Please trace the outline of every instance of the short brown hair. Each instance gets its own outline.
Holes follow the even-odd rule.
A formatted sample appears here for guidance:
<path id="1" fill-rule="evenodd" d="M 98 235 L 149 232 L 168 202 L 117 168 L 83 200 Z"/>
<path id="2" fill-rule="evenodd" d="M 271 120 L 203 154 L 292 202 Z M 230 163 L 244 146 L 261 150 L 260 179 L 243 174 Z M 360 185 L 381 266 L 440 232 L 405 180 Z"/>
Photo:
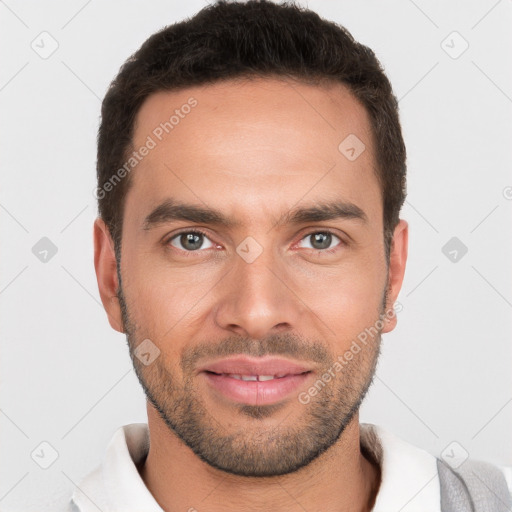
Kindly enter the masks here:
<path id="1" fill-rule="evenodd" d="M 398 104 L 386 75 L 372 50 L 356 41 L 344 27 L 320 18 L 316 13 L 291 3 L 276 4 L 267 0 L 253 0 L 245 2 L 229 2 L 222 0 L 206 7 L 190 19 L 168 26 L 151 36 L 124 64 L 110 86 L 102 104 L 101 121 L 98 136 L 97 171 L 98 186 L 97 193 L 99 214 L 106 224 L 114 241 L 116 252 L 120 258 L 121 238 L 125 197 L 131 183 L 131 174 L 113 183 L 112 179 L 126 162 L 132 147 L 135 118 L 144 100 L 154 92 L 175 90 L 245 77 L 289 77 L 315 84 L 328 80 L 345 84 L 369 114 L 375 143 L 377 172 L 383 200 L 384 239 L 388 258 L 392 237 L 406 193 L 406 154 L 398 114 Z"/>

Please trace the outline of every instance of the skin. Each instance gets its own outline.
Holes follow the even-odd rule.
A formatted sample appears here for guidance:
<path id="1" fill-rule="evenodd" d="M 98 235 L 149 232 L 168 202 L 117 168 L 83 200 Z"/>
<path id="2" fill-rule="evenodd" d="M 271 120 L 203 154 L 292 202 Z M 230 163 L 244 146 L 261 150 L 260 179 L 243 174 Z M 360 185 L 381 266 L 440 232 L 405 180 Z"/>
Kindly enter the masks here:
<path id="1" fill-rule="evenodd" d="M 380 484 L 380 468 L 361 453 L 358 408 L 374 374 L 380 346 L 380 334 L 393 330 L 397 317 L 386 318 L 381 330 L 308 405 L 301 404 L 294 392 L 276 407 L 246 410 L 212 392 L 202 377 L 182 363 L 194 348 L 201 354 L 217 354 L 222 346 L 233 348 L 229 353 L 275 352 L 294 361 L 290 350 L 297 347 L 302 361 L 308 361 L 314 371 L 298 392 L 306 391 L 366 328 L 373 327 L 385 309 L 392 308 L 401 287 L 406 265 L 408 226 L 402 219 L 396 227 L 388 266 L 385 258 L 381 191 L 374 168 L 375 156 L 368 114 L 342 84 L 312 85 L 268 78 L 249 81 L 231 81 L 174 92 L 155 93 L 146 100 L 137 116 L 133 147 L 140 147 L 155 128 L 192 96 L 199 103 L 132 171 L 133 182 L 126 198 L 122 236 L 121 268 L 117 267 L 114 245 L 103 220 L 97 219 L 94 226 L 95 265 L 101 298 L 112 328 L 127 334 L 135 369 L 143 387 L 153 396 L 147 405 L 151 445 L 147 459 L 138 469 L 147 487 L 164 510 L 216 510 L 347 511 L 370 511 Z M 234 466 L 221 469 L 200 458 L 169 425 L 169 418 L 184 425 L 187 399 L 201 435 L 209 436 L 207 444 L 231 435 L 234 440 L 226 450 L 255 457 L 253 461 L 277 463 L 287 456 L 299 463 L 300 454 L 279 442 L 294 434 L 314 445 L 323 424 L 326 444 L 323 451 L 294 470 L 273 476 L 245 476 L 235 473 L 243 469 L 242 462 L 231 456 L 222 463 Z M 167 198 L 217 209 L 241 224 L 231 228 L 181 221 L 163 223 L 144 231 L 144 217 Z M 294 208 L 338 199 L 357 205 L 366 214 L 366 221 L 345 218 L 276 227 L 275 219 Z M 186 252 L 178 237 L 168 240 L 182 228 L 205 230 L 207 237 L 202 248 Z M 348 134 L 355 134 L 367 148 L 355 161 L 349 161 L 337 148 Z M 153 364 L 146 366 L 133 356 L 134 347 L 149 338 L 161 352 Z M 264 250 L 251 264 L 241 258 L 235 249 L 250 235 Z M 316 248 L 308 235 L 332 229 L 331 253 Z M 319 347 L 321 357 L 307 359 L 312 346 Z M 313 411 L 322 412 L 322 422 L 314 418 Z"/>

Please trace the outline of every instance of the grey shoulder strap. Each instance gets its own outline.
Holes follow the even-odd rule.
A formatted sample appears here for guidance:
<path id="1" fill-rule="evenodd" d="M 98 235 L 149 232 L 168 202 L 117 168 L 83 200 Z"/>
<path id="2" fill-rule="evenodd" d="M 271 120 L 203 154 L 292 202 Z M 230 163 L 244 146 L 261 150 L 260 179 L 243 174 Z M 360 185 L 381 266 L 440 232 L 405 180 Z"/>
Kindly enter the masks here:
<path id="1" fill-rule="evenodd" d="M 437 466 L 439 475 L 441 496 L 441 512 L 512 512 L 512 499 L 504 476 L 501 470 L 495 466 L 484 461 L 472 460 L 467 460 L 459 467 L 455 469 L 451 467 L 441 459 L 437 458 Z"/>

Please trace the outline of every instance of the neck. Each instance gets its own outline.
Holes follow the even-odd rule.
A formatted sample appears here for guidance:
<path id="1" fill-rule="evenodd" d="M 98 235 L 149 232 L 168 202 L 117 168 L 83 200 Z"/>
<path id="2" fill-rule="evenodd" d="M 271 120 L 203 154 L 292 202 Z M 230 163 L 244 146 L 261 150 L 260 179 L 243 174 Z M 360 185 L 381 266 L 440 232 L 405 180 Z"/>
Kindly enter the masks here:
<path id="1" fill-rule="evenodd" d="M 321 510 L 327 512 L 361 512 L 370 511 L 375 501 L 380 483 L 380 469 L 378 464 L 365 458 L 360 449 L 359 417 L 357 413 L 336 443 L 310 464 L 296 472 L 282 476 L 257 478 L 232 475 L 211 467 L 200 459 L 171 432 L 152 406 L 148 404 L 148 421 L 150 436 L 150 447 L 148 455 L 139 472 L 148 489 L 165 512 L 189 510 L 216 512 L 229 510 L 262 511 L 272 509 L 284 512 L 311 510 Z"/>

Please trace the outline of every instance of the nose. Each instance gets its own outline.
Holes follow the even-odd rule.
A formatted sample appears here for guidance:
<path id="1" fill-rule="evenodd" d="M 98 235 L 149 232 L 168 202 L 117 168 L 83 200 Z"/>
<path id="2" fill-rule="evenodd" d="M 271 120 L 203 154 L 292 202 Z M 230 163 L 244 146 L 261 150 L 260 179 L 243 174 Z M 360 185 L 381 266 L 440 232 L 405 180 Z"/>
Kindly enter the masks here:
<path id="1" fill-rule="evenodd" d="M 235 258 L 234 266 L 225 279 L 215 309 L 215 323 L 221 328 L 252 339 L 261 339 L 272 334 L 289 330 L 297 330 L 299 320 L 303 315 L 305 308 L 302 302 L 293 290 L 292 284 L 286 274 L 284 264 L 271 255 L 269 251 L 265 251 L 254 261 L 249 263 L 239 256 Z"/>

